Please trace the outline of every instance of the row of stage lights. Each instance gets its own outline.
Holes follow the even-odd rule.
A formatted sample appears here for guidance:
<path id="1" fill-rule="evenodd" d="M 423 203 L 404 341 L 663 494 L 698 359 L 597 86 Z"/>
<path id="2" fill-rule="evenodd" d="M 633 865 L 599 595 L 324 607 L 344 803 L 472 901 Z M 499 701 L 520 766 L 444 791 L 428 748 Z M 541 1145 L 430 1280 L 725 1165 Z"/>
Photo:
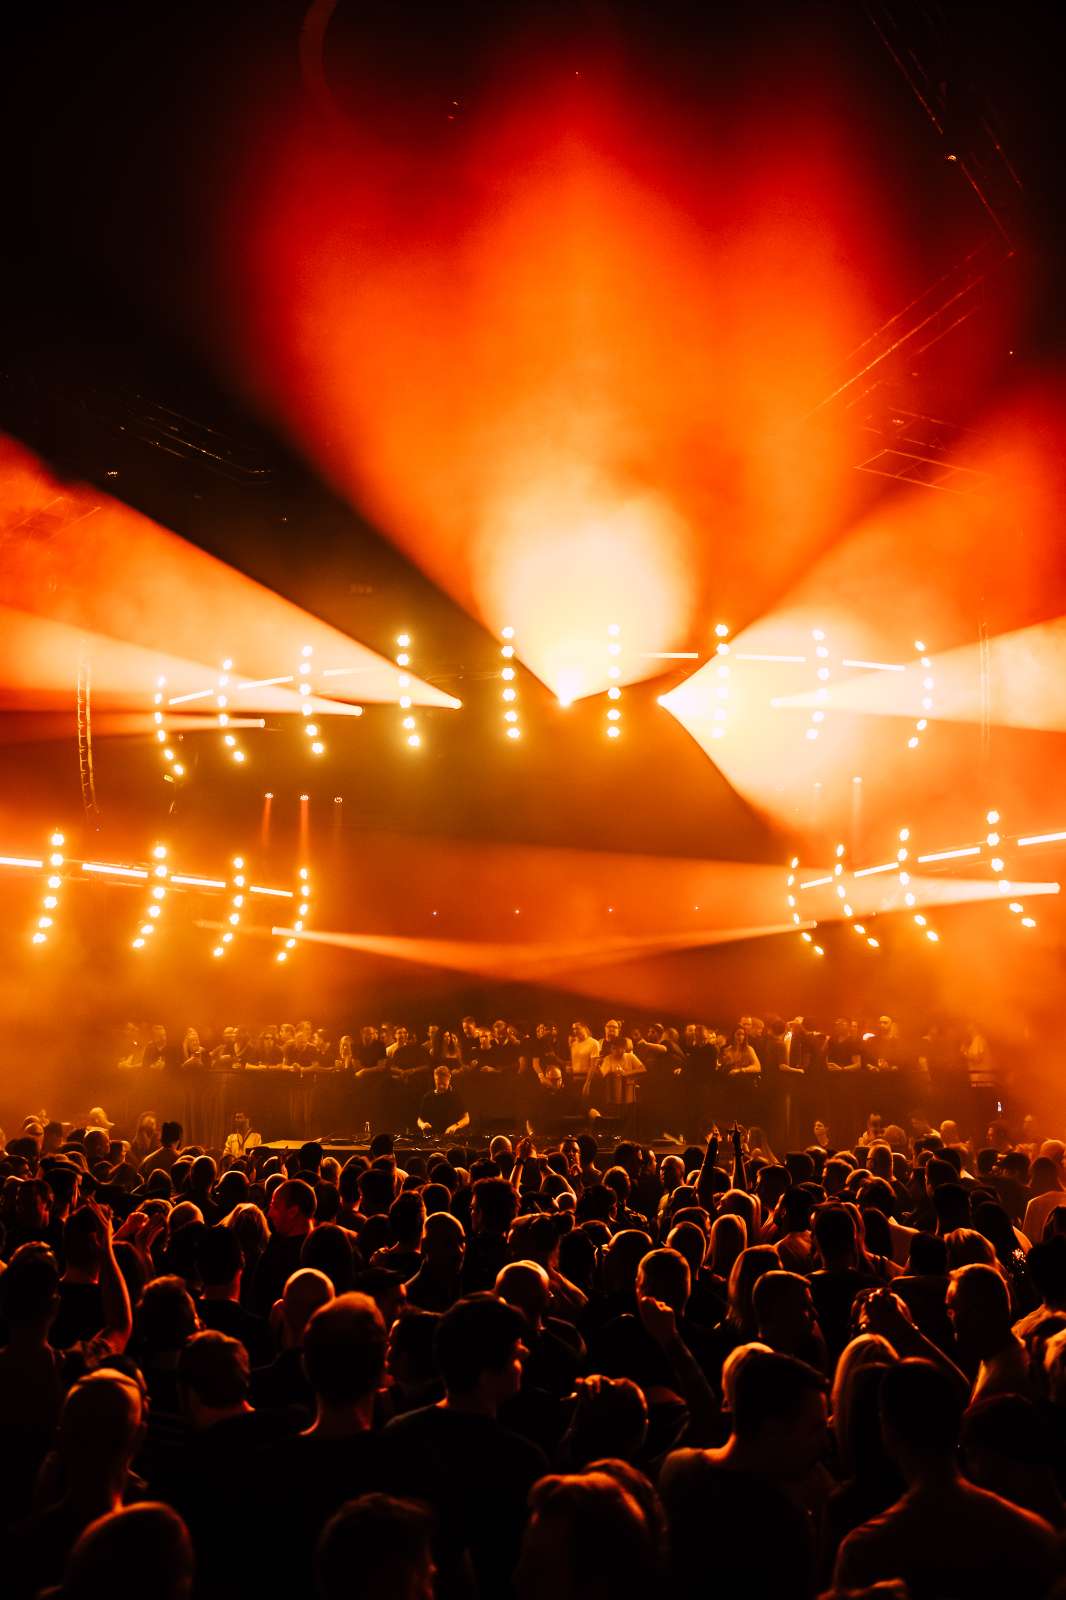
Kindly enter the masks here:
<path id="1" fill-rule="evenodd" d="M 499 695 L 504 706 L 503 715 L 505 737 L 512 742 L 518 742 L 522 736 L 518 706 L 519 696 L 517 685 L 517 672 L 515 665 L 514 626 L 507 625 L 501 631 L 500 656 L 503 664 L 500 669 L 500 679 L 503 685 Z"/>
<path id="2" fill-rule="evenodd" d="M 840 902 L 841 919 L 872 950 L 880 949 L 880 941 L 869 932 L 865 923 L 856 920 L 844 881 L 846 847 L 840 842 L 835 848 L 835 863 L 831 874 L 798 883 L 799 857 L 792 857 L 786 882 L 789 917 L 799 932 L 800 939 L 819 957 L 825 954 L 824 948 L 815 942 L 816 921 L 804 929 L 797 892 L 831 886 Z M 940 935 L 924 911 L 916 910 L 917 898 L 910 886 L 911 830 L 904 826 L 898 832 L 898 846 L 894 860 L 851 871 L 852 880 L 879 875 L 895 873 L 901 892 L 902 905 L 908 910 L 915 926 L 930 944 L 939 944 Z M 1012 881 L 1003 876 L 1006 867 L 999 811 L 992 809 L 986 815 L 987 832 L 983 844 L 963 846 L 916 856 L 913 861 L 920 865 L 931 865 L 953 860 L 981 858 L 986 850 L 993 852 L 987 859 L 987 865 L 994 876 L 999 895 L 1006 897 L 1011 893 Z M 1008 910 L 1026 930 L 1036 929 L 1037 923 L 1022 900 L 1012 899 L 1007 902 Z M 1018 838 L 1015 843 L 1020 848 L 1066 841 L 1066 831 Z"/>
<path id="3" fill-rule="evenodd" d="M 166 728 L 166 709 L 213 697 L 218 726 L 229 757 L 239 766 L 247 760 L 231 722 L 230 692 L 296 683 L 310 753 L 317 758 L 326 753 L 326 745 L 314 716 L 312 676 L 313 646 L 304 645 L 296 673 L 268 679 L 231 683 L 232 659 L 224 660 L 214 688 L 165 698 L 166 677 L 157 679 L 153 716 L 155 736 L 167 765 L 166 780 L 175 784 L 185 777 L 185 768 L 175 748 L 177 741 Z M 714 626 L 717 665 L 711 735 L 719 739 L 727 733 L 733 673 L 729 626 L 721 621 Z M 814 628 L 811 635 L 817 687 L 805 738 L 815 742 L 822 732 L 833 673 L 830 648 L 824 628 Z M 513 626 L 502 628 L 500 648 L 504 733 L 511 742 L 521 738 Z M 423 741 L 410 694 L 411 635 L 405 631 L 396 636 L 397 689 L 403 735 L 408 748 L 419 749 Z M 621 627 L 613 622 L 607 627 L 608 679 L 605 734 L 614 741 L 621 736 Z M 932 664 L 922 640 L 913 641 L 924 676 L 922 680 L 921 716 L 915 720 L 907 742 L 908 749 L 918 749 L 934 708 Z M 813 658 L 807 654 L 776 654 L 736 651 L 732 661 L 805 664 Z M 907 672 L 907 663 L 867 661 L 842 657 L 839 664 L 851 670 Z M 265 718 L 241 719 L 241 725 L 265 726 Z M 695 652 L 667 652 L 663 657 L 680 656 L 698 660 Z M 355 716 L 362 716 L 362 706 L 350 707 Z M 560 705 L 567 706 L 572 702 L 560 696 Z"/>
<path id="4" fill-rule="evenodd" d="M 812 743 L 819 739 L 826 719 L 826 706 L 830 700 L 830 684 L 833 676 L 832 653 L 825 628 L 813 628 L 811 634 L 813 656 L 805 653 L 775 653 L 736 651 L 733 658 L 737 662 L 806 666 L 813 660 L 816 683 L 814 691 L 815 706 L 811 711 L 804 737 Z M 913 724 L 913 731 L 907 739 L 907 748 L 913 750 L 919 747 L 922 735 L 927 731 L 934 704 L 935 679 L 932 673 L 932 665 L 924 640 L 916 639 L 914 645 L 922 678 L 921 715 Z M 838 665 L 849 670 L 868 672 L 907 673 L 907 662 L 878 662 L 842 656 Z M 728 642 L 729 630 L 726 624 L 720 623 L 714 628 L 719 641 L 715 652 L 720 656 L 729 656 L 732 648 Z M 729 697 L 730 668 L 720 665 L 717 676 L 724 682 L 716 691 L 716 698 L 725 702 Z M 719 706 L 713 713 L 712 735 L 719 738 L 724 734 L 725 710 Z M 790 697 L 779 696 L 770 702 L 773 707 L 788 704 Z"/>
<path id="5" fill-rule="evenodd" d="M 294 902 L 297 914 L 290 927 L 271 927 L 271 938 L 282 941 L 274 959 L 284 964 L 305 930 L 311 907 L 311 887 L 309 867 L 300 866 L 294 890 L 247 882 L 244 857 L 233 858 L 233 872 L 229 880 L 171 872 L 167 847 L 160 842 L 152 848 L 150 864 L 140 865 L 94 861 L 69 861 L 64 854 L 65 836 L 59 830 L 50 834 L 50 853 L 44 858 L 0 855 L 0 867 L 45 873 L 45 892 L 31 937 L 32 946 L 45 947 L 54 934 L 60 903 L 60 891 L 76 871 L 83 881 L 103 881 L 145 885 L 149 895 L 130 948 L 140 953 L 154 944 L 170 888 L 216 894 L 228 891 L 228 909 L 225 923 L 211 954 L 218 960 L 227 954 L 239 929 L 249 895 L 265 899 L 282 899 Z"/>

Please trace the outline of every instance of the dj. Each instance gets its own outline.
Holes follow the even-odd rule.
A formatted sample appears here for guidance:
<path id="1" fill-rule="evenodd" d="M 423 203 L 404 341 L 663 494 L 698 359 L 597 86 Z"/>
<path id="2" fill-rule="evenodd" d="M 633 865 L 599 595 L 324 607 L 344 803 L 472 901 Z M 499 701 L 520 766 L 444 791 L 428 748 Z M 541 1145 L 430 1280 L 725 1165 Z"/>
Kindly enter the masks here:
<path id="1" fill-rule="evenodd" d="M 470 1117 L 458 1094 L 451 1086 L 451 1073 L 448 1067 L 442 1064 L 434 1069 L 434 1089 L 426 1093 L 421 1100 L 417 1121 L 420 1132 L 438 1137 L 455 1135 L 470 1125 Z"/>

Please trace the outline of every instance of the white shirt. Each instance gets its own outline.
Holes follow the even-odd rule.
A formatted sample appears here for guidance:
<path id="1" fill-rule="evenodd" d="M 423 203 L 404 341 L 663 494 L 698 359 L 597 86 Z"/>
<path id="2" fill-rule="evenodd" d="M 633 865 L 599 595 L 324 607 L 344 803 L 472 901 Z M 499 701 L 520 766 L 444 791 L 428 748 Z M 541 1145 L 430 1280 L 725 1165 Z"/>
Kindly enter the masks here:
<path id="1" fill-rule="evenodd" d="M 572 1076 L 586 1078 L 593 1062 L 600 1056 L 600 1046 L 598 1041 L 590 1036 L 586 1039 L 572 1041 L 570 1049 L 571 1067 Z"/>

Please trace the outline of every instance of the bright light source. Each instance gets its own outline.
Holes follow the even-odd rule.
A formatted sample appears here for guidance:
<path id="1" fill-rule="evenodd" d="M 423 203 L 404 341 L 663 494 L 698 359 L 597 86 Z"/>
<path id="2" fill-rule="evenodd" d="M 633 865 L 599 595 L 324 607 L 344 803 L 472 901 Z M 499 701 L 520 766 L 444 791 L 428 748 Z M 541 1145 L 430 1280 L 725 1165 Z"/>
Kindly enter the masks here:
<path id="1" fill-rule="evenodd" d="M 184 776 L 185 769 L 181 763 L 175 763 L 173 767 L 173 775 L 179 778 Z"/>
<path id="2" fill-rule="evenodd" d="M 867 937 L 867 943 L 870 948 L 880 948 L 880 944 L 878 940 L 872 937 Z"/>
<path id="3" fill-rule="evenodd" d="M 515 653 L 514 647 L 511 645 L 506 645 L 501 648 L 500 654 L 504 659 L 509 660 L 513 658 Z"/>
<path id="4" fill-rule="evenodd" d="M 728 625 L 721 622 L 715 625 L 715 634 L 720 640 L 728 637 L 730 631 Z"/>
<path id="5" fill-rule="evenodd" d="M 914 917 L 915 924 L 921 927 L 926 927 L 927 920 L 923 914 L 916 914 Z"/>
<path id="6" fill-rule="evenodd" d="M 620 736 L 620 730 L 615 724 L 607 728 L 607 736 L 610 738 L 615 739 Z"/>
<path id="7" fill-rule="evenodd" d="M 63 855 L 58 852 L 53 852 L 49 857 L 49 864 L 53 867 L 57 868 L 63 865 L 64 861 Z"/>
<path id="8" fill-rule="evenodd" d="M 298 915 L 303 918 L 307 913 L 309 909 L 309 905 L 305 903 L 298 906 Z"/>
<path id="9" fill-rule="evenodd" d="M 620 720 L 621 716 L 621 712 L 619 710 L 612 708 L 606 714 L 608 720 L 612 722 L 616 722 Z"/>
<path id="10" fill-rule="evenodd" d="M 1029 916 L 1021 917 L 1021 925 L 1028 928 L 1035 928 L 1036 924 L 1035 919 Z"/>
<path id="11" fill-rule="evenodd" d="M 926 938 L 931 942 L 939 942 L 939 936 L 933 929 L 927 929 L 926 934 Z"/>
<path id="12" fill-rule="evenodd" d="M 232 759 L 239 764 L 243 763 L 245 759 L 245 755 L 243 751 L 239 749 L 234 749 L 232 753 Z"/>
<path id="13" fill-rule="evenodd" d="M 61 878 L 57 875 L 51 875 L 47 880 L 48 889 L 58 889 L 61 885 Z"/>
<path id="14" fill-rule="evenodd" d="M 52 910 L 56 908 L 58 904 L 58 897 L 53 894 L 48 894 L 43 901 L 43 905 L 46 910 Z"/>
<path id="15" fill-rule="evenodd" d="M 716 654 L 720 656 L 727 656 L 730 652 L 730 646 L 724 641 L 720 641 L 716 647 Z"/>
<path id="16" fill-rule="evenodd" d="M 277 961 L 282 963 L 287 960 L 287 951 L 283 950 L 277 952 L 276 959 Z"/>
<path id="17" fill-rule="evenodd" d="M 610 665 L 607 674 L 609 679 L 616 680 L 621 677 L 621 668 L 617 665 Z"/>
<path id="18" fill-rule="evenodd" d="M 612 623 L 608 625 L 607 632 L 610 637 L 615 638 L 619 636 L 621 630 L 619 623 Z"/>
<path id="19" fill-rule="evenodd" d="M 317 725 L 309 723 L 305 725 L 305 735 L 308 737 L 313 738 L 317 737 L 319 731 Z"/>
<path id="20" fill-rule="evenodd" d="M 917 736 L 912 735 L 907 742 L 907 747 L 910 749 L 914 749 L 918 747 L 920 742 Z"/>
<path id="21" fill-rule="evenodd" d="M 813 945 L 813 952 L 818 956 L 824 956 L 824 948 L 818 945 Z"/>
<path id="22" fill-rule="evenodd" d="M 132 942 L 132 948 L 137 949 L 144 948 L 146 941 L 141 937 L 137 937 Z"/>
<path id="23" fill-rule="evenodd" d="M 610 700 L 615 701 L 621 697 L 621 691 L 617 686 L 613 685 L 607 689 L 607 695 Z"/>
<path id="24" fill-rule="evenodd" d="M 214 948 L 212 953 L 215 959 L 220 958 L 225 954 L 223 945 L 219 945 Z"/>
<path id="25" fill-rule="evenodd" d="M 417 748 L 420 746 L 421 742 L 420 736 L 416 733 L 408 736 L 407 742 L 410 747 Z"/>
<path id="26" fill-rule="evenodd" d="M 32 943 L 36 945 L 41 945 L 47 942 L 47 936 L 41 932 L 36 932 L 32 937 Z"/>
<path id="27" fill-rule="evenodd" d="M 416 719 L 412 716 L 408 716 L 402 719 L 402 726 L 406 729 L 414 729 L 416 726 Z"/>
<path id="28" fill-rule="evenodd" d="M 1003 872 L 1005 863 L 1003 859 L 997 857 L 990 860 L 990 867 L 992 871 L 998 875 Z"/>
<path id="29" fill-rule="evenodd" d="M 410 665 L 410 656 L 405 652 L 400 652 L 396 657 L 397 666 L 406 667 Z"/>
<path id="30" fill-rule="evenodd" d="M 505 626 L 501 631 L 501 636 L 506 640 L 510 640 L 514 638 L 515 634 L 515 630 L 513 626 Z"/>
<path id="31" fill-rule="evenodd" d="M 301 683 L 299 686 L 299 694 L 302 696 L 309 696 L 311 693 L 311 686 L 307 683 Z"/>
<path id="32" fill-rule="evenodd" d="M 153 903 L 148 908 L 148 915 L 154 919 L 159 917 L 161 913 L 161 908 L 157 903 Z"/>
<path id="33" fill-rule="evenodd" d="M 513 687 L 508 687 L 501 691 L 501 697 L 504 702 L 514 702 L 517 696 L 517 692 Z"/>
<path id="34" fill-rule="evenodd" d="M 518 740 L 521 736 L 521 731 L 519 727 L 512 725 L 507 728 L 506 731 L 507 737 L 513 740 Z"/>
<path id="35" fill-rule="evenodd" d="M 825 638 L 825 634 L 824 630 L 818 629 L 814 629 L 812 632 L 812 638 L 816 641 L 823 641 Z"/>
<path id="36" fill-rule="evenodd" d="M 808 932 L 805 931 L 801 933 L 801 937 L 805 942 L 810 943 L 812 942 L 812 935 Z"/>
<path id="37" fill-rule="evenodd" d="M 290 949 L 295 948 L 297 942 L 295 938 L 289 938 L 285 944 L 285 948 Z"/>
<path id="38" fill-rule="evenodd" d="M 222 936 L 222 942 L 224 945 L 232 942 L 234 937 L 232 930 L 227 930 Z"/>
<path id="39" fill-rule="evenodd" d="M 514 667 L 507 667 L 503 668 L 500 675 L 503 680 L 508 682 L 513 681 L 516 675 Z"/>
<path id="40" fill-rule="evenodd" d="M 166 889 L 161 886 L 157 885 L 152 888 L 151 892 L 153 899 L 158 901 L 163 899 L 166 894 Z"/>
<path id="41" fill-rule="evenodd" d="M 510 723 L 514 723 L 518 721 L 519 713 L 515 709 L 510 709 L 504 713 L 504 721 Z"/>
<path id="42" fill-rule="evenodd" d="M 851 906 L 845 902 L 842 909 L 845 917 L 850 918 L 853 916 L 853 910 Z"/>
<path id="43" fill-rule="evenodd" d="M 406 650 L 411 642 L 410 634 L 402 633 L 396 637 L 396 644 L 402 649 Z"/>
<path id="44" fill-rule="evenodd" d="M 1000 841 L 1000 835 L 996 832 L 991 832 L 987 835 L 986 842 L 990 847 L 994 847 L 998 845 Z"/>
<path id="45" fill-rule="evenodd" d="M 153 870 L 153 875 L 158 878 L 165 878 L 168 874 L 168 870 L 164 864 L 159 864 Z"/>
<path id="46" fill-rule="evenodd" d="M 234 747 L 236 744 L 236 738 L 231 734 L 224 735 L 224 742 L 227 747 Z"/>
<path id="47" fill-rule="evenodd" d="M 320 741 L 314 741 L 311 746 L 312 754 L 319 756 L 324 753 L 325 745 Z"/>
<path id="48" fill-rule="evenodd" d="M 806 731 L 806 738 L 811 741 L 817 740 L 819 733 L 818 729 L 810 726 Z"/>
<path id="49" fill-rule="evenodd" d="M 845 847 L 843 843 L 838 843 L 835 848 L 835 854 L 837 858 L 843 857 L 845 853 Z"/>

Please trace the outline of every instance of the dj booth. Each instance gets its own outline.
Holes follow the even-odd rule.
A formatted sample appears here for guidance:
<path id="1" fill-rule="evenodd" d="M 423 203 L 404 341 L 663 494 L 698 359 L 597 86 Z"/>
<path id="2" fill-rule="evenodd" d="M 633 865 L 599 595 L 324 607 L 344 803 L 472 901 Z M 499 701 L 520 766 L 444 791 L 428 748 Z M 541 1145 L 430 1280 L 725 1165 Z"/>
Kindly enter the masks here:
<path id="1" fill-rule="evenodd" d="M 238 1114 L 245 1113 L 264 1140 L 322 1137 L 334 1132 L 352 1135 L 365 1130 L 366 1117 L 359 1119 L 357 1085 L 349 1075 L 338 1072 L 249 1067 L 238 1070 L 214 1070 L 186 1073 L 140 1068 L 119 1071 L 113 1118 L 120 1128 L 132 1128 L 141 1114 L 151 1112 L 159 1119 L 177 1120 L 182 1126 L 186 1141 L 210 1149 L 221 1148 Z"/>

